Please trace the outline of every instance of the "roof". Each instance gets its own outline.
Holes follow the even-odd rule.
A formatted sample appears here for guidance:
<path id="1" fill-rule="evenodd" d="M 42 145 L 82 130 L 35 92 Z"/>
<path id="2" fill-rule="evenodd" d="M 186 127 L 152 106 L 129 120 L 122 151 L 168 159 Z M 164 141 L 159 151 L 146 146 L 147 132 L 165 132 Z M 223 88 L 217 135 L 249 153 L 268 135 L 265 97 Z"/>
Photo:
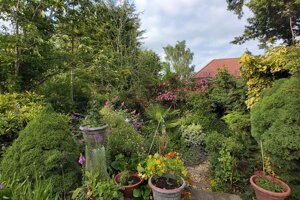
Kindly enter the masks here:
<path id="1" fill-rule="evenodd" d="M 222 68 L 226 68 L 231 75 L 235 77 L 240 77 L 240 69 L 239 58 L 226 58 L 224 59 L 214 59 L 205 66 L 199 71 L 193 75 L 193 78 L 216 78 L 217 72 L 218 74 L 218 69 Z"/>

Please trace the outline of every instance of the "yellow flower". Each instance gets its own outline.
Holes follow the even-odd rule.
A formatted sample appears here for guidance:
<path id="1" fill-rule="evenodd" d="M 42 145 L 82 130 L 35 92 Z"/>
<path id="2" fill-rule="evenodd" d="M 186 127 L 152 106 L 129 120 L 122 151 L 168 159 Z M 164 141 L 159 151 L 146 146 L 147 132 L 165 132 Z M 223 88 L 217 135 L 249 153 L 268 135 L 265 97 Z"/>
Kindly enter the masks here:
<path id="1" fill-rule="evenodd" d="M 159 165 L 161 164 L 161 161 L 157 159 L 155 162 L 158 166 Z"/>
<path id="2" fill-rule="evenodd" d="M 149 154 L 148 159 L 152 159 L 152 155 L 150 155 Z"/>
<path id="3" fill-rule="evenodd" d="M 92 191 L 88 190 L 87 195 L 87 197 L 91 197 L 92 195 Z"/>

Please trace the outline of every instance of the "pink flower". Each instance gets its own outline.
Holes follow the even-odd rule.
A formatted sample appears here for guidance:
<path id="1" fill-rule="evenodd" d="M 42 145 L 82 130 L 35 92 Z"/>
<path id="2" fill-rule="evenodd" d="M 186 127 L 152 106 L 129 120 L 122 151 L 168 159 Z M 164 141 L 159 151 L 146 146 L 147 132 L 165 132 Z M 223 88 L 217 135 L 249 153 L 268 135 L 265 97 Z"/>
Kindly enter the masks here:
<path id="1" fill-rule="evenodd" d="M 78 162 L 82 165 L 86 162 L 86 158 L 81 154 L 79 158 L 79 161 Z"/>
<path id="2" fill-rule="evenodd" d="M 130 113 L 134 115 L 136 114 L 136 110 L 135 110 Z"/>
<path id="3" fill-rule="evenodd" d="M 123 101 L 121 104 L 121 106 L 122 108 L 125 104 Z"/>
<path id="4" fill-rule="evenodd" d="M 105 106 L 108 107 L 110 106 L 110 101 L 108 99 L 105 103 Z"/>

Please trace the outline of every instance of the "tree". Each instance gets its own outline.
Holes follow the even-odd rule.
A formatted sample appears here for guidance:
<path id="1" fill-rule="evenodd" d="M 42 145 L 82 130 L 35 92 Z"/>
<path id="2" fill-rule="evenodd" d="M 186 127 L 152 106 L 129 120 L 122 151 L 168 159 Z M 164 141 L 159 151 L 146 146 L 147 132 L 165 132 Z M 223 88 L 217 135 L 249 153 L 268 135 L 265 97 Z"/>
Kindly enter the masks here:
<path id="1" fill-rule="evenodd" d="M 247 2 L 244 0 L 227 0 L 228 5 L 228 9 L 235 12 L 240 18 L 243 14 L 243 6 L 245 5 L 253 12 L 254 16 L 247 19 L 248 24 L 245 28 L 243 35 L 238 37 L 235 37 L 232 43 L 236 44 L 240 44 L 252 39 L 259 39 L 262 47 L 266 47 L 268 43 L 271 43 L 279 41 L 283 41 L 289 45 L 293 45 L 297 42 L 296 38 L 300 35 L 300 1 L 296 0 L 250 0 Z"/>
<path id="2" fill-rule="evenodd" d="M 194 70 L 194 65 L 191 65 L 193 59 L 193 55 L 194 55 L 189 48 L 187 50 L 186 48 L 186 44 L 185 40 L 181 41 L 178 41 L 175 47 L 169 45 L 163 48 L 166 54 L 165 58 L 167 61 L 175 71 L 180 77 L 182 79 L 188 79 L 191 75 L 191 74 Z"/>
<path id="3" fill-rule="evenodd" d="M 0 2 L 0 7 L 1 13 L 0 18 L 5 21 L 10 22 L 11 26 L 2 26 L 0 36 L 0 63 L 1 67 L 0 76 L 1 77 L 0 86 L 2 92 L 22 90 L 28 89 L 49 75 L 48 70 L 51 68 L 57 68 L 62 65 L 59 62 L 61 57 L 58 53 L 57 55 L 55 45 L 49 41 L 54 33 L 55 21 L 53 15 L 58 9 L 56 1 L 23 1 L 19 0 L 15 1 L 4 0 Z"/>

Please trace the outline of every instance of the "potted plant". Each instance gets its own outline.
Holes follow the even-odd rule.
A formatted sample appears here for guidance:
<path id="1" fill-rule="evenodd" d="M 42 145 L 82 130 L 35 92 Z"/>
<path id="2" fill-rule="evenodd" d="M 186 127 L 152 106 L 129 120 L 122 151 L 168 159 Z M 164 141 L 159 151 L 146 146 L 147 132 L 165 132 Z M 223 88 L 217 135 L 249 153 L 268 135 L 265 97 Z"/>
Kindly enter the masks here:
<path id="1" fill-rule="evenodd" d="M 259 171 L 250 177 L 250 182 L 255 191 L 256 197 L 257 200 L 272 200 L 274 199 L 279 200 L 283 200 L 289 196 L 291 192 L 291 190 L 289 186 L 281 180 L 277 178 L 271 168 L 270 158 L 266 156 L 264 156 L 263 148 L 262 147 L 262 142 L 261 145 L 261 149 L 263 164 L 263 171 Z"/>
<path id="2" fill-rule="evenodd" d="M 123 171 L 115 176 L 114 179 L 115 184 L 121 184 L 123 189 L 123 194 L 125 198 L 133 198 L 133 191 L 134 189 L 139 187 L 143 181 L 143 180 L 138 174 L 138 173 L 126 171 Z"/>
<path id="3" fill-rule="evenodd" d="M 181 200 L 181 193 L 184 189 L 186 185 L 186 181 L 183 179 L 187 177 L 187 171 L 185 170 L 183 161 L 179 159 L 179 155 L 175 152 L 171 152 L 163 156 L 157 153 L 154 155 L 149 155 L 147 159 L 144 168 L 140 163 L 138 166 L 138 170 L 142 178 L 148 179 L 148 186 L 152 189 L 154 200 Z"/>
<path id="4" fill-rule="evenodd" d="M 104 143 L 106 130 L 108 126 L 107 124 L 103 122 L 101 115 L 99 111 L 98 107 L 94 101 L 92 108 L 89 111 L 89 112 L 86 116 L 82 121 L 82 125 L 78 128 L 83 132 L 83 136 L 85 140 L 90 147 L 95 148 L 100 145 L 103 145 Z"/>

